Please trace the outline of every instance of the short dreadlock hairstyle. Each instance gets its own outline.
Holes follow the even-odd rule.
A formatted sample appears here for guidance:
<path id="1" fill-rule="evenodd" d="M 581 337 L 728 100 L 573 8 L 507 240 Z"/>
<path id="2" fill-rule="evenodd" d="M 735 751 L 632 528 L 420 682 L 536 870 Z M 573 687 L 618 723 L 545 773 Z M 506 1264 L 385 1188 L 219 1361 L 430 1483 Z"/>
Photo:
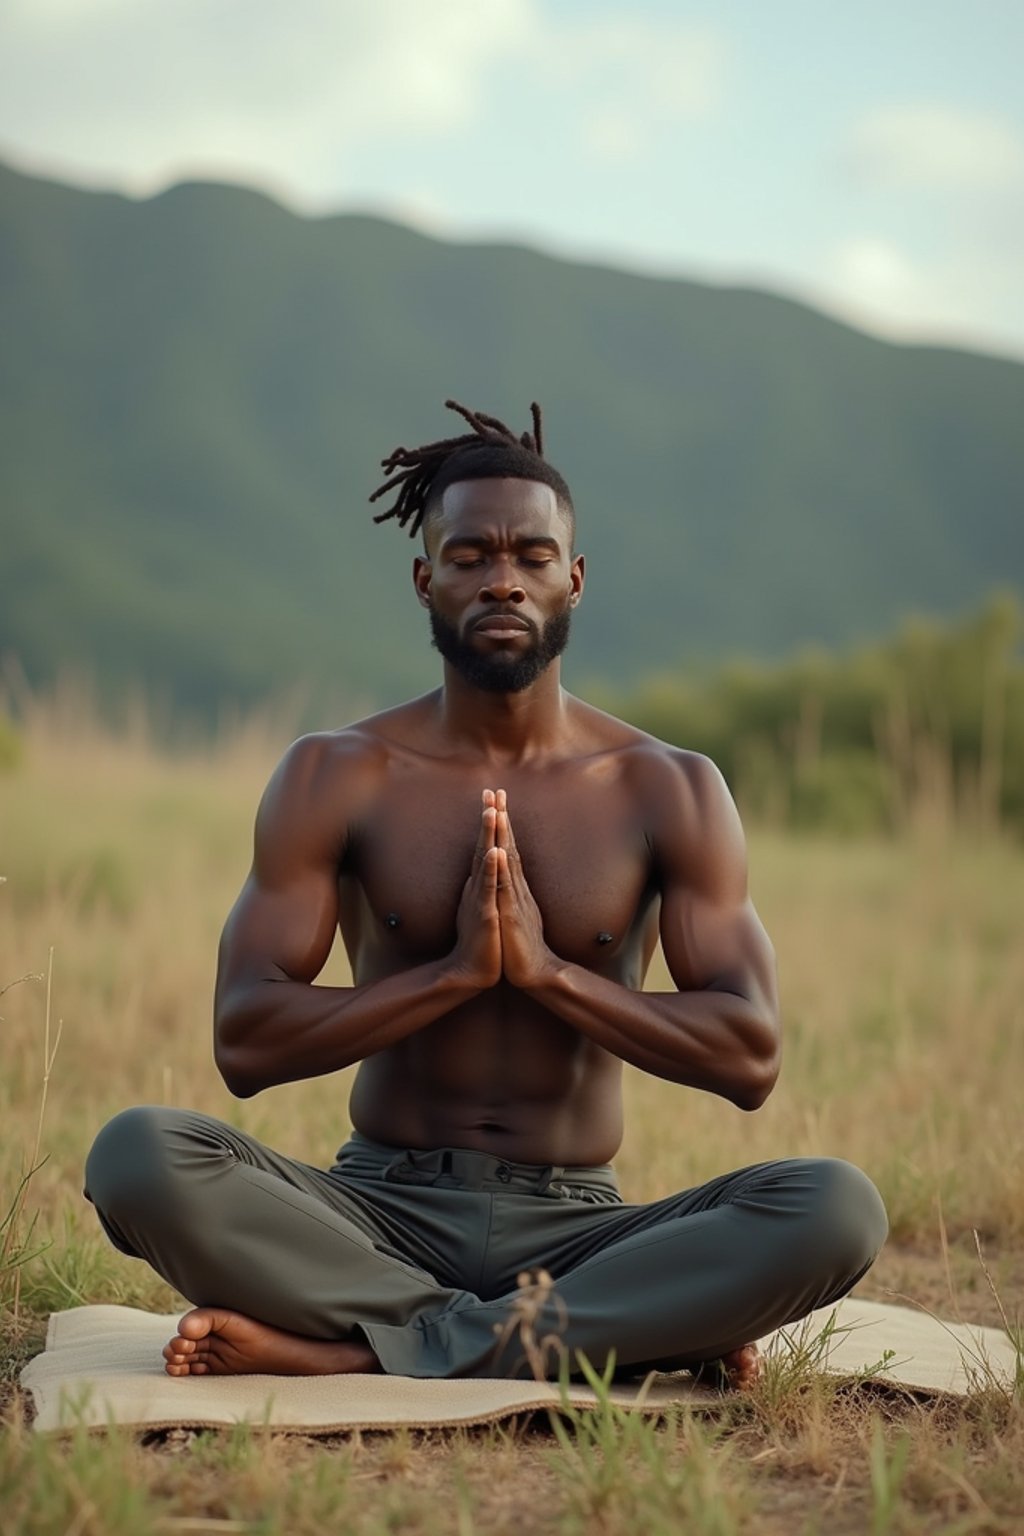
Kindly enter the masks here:
<path id="1" fill-rule="evenodd" d="M 376 524 L 394 519 L 414 537 L 436 510 L 447 486 L 463 480 L 504 477 L 538 481 L 554 489 L 560 509 L 574 532 L 575 516 L 571 494 L 563 477 L 543 456 L 542 417 L 539 404 L 531 403 L 532 430 L 518 436 L 499 419 L 448 399 L 445 407 L 459 414 L 472 428 L 471 432 L 411 449 L 399 446 L 380 462 L 388 477 L 369 498 L 372 503 L 393 490 L 398 492 L 392 505 L 374 517 Z"/>

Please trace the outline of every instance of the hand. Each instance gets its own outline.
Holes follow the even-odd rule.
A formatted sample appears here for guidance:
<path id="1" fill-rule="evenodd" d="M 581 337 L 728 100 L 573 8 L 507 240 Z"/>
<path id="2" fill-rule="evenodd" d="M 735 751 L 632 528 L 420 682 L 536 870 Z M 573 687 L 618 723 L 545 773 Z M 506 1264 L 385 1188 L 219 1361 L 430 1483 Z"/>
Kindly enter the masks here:
<path id="1" fill-rule="evenodd" d="M 527 883 L 509 818 L 505 791 L 500 789 L 495 794 L 496 823 L 495 838 L 498 859 L 497 874 L 497 909 L 500 927 L 502 968 L 505 978 L 511 985 L 524 989 L 539 985 L 551 970 L 554 957 L 544 940 L 543 923 L 540 911 Z"/>
<path id="2" fill-rule="evenodd" d="M 502 974 L 502 953 L 497 898 L 499 855 L 496 845 L 496 797 L 492 790 L 484 790 L 480 828 L 471 871 L 464 887 L 457 914 L 457 943 L 451 959 L 456 972 L 475 987 L 484 990 L 497 984 Z"/>

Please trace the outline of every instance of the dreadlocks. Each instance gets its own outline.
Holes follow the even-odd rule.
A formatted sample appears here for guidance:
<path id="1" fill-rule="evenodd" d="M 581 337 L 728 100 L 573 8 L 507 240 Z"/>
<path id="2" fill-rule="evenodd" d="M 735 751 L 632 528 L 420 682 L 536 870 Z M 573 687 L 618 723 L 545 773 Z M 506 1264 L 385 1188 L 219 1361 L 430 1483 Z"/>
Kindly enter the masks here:
<path id="1" fill-rule="evenodd" d="M 449 484 L 462 480 L 501 477 L 535 480 L 552 487 L 562 509 L 573 522 L 573 506 L 570 491 L 561 474 L 543 457 L 542 416 L 538 403 L 531 403 L 532 430 L 518 436 L 496 417 L 470 409 L 451 399 L 445 401 L 446 407 L 460 415 L 473 431 L 411 449 L 399 446 L 380 462 L 388 477 L 368 499 L 372 502 L 389 492 L 398 490 L 393 504 L 373 518 L 377 524 L 393 518 L 414 537 Z"/>

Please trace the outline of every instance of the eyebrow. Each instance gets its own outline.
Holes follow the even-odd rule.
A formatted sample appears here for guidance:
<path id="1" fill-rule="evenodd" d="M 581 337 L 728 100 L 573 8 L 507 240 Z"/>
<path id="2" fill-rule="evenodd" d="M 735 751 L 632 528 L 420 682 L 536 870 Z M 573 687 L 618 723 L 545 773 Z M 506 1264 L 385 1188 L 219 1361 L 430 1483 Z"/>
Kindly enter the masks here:
<path id="1" fill-rule="evenodd" d="M 495 540 L 479 535 L 464 534 L 466 535 L 453 535 L 443 541 L 441 549 L 444 554 L 454 547 L 468 547 L 476 549 L 486 550 L 494 544 Z M 542 546 L 556 554 L 561 553 L 561 547 L 558 540 L 547 534 L 525 534 L 517 537 L 514 541 L 515 548 Z"/>

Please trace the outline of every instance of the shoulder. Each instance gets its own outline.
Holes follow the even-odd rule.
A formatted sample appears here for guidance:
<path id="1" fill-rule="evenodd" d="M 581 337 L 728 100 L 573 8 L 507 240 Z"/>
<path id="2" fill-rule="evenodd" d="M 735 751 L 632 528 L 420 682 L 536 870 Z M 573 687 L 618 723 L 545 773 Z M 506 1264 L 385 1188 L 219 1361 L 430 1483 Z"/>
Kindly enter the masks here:
<path id="1" fill-rule="evenodd" d="M 331 731 L 309 733 L 295 740 L 283 755 L 271 780 L 271 789 L 277 784 L 297 793 L 321 794 L 333 787 L 348 791 L 382 774 L 395 754 L 403 751 L 404 737 L 415 730 L 426 701 L 417 699 Z"/>
<path id="2" fill-rule="evenodd" d="M 375 716 L 332 731 L 308 733 L 289 745 L 266 786 L 257 815 L 257 843 L 283 838 L 309 849 L 330 850 L 334 857 L 344 847 L 349 830 L 372 801 L 399 746 L 380 729 L 380 722 L 389 717 Z"/>
<path id="3" fill-rule="evenodd" d="M 653 810 L 663 810 L 675 817 L 683 815 L 700 823 L 729 811 L 735 814 L 735 806 L 724 776 L 712 759 L 698 752 L 673 746 L 649 737 L 629 753 L 629 770 L 635 783 L 650 796 Z"/>
<path id="4" fill-rule="evenodd" d="M 685 877 L 687 883 L 713 890 L 745 890 L 747 874 L 746 844 L 739 814 L 725 778 L 715 763 L 708 756 L 649 738 L 630 752 L 629 773 L 655 861 L 665 875 Z"/>
<path id="5" fill-rule="evenodd" d="M 582 701 L 574 700 L 581 723 L 600 749 L 617 763 L 624 782 L 644 807 L 654 826 L 666 823 L 694 833 L 725 821 L 738 827 L 738 814 L 725 778 L 713 760 L 702 753 L 672 745 Z"/>
<path id="6" fill-rule="evenodd" d="M 292 802 L 318 801 L 334 791 L 351 787 L 384 761 L 386 754 L 382 743 L 358 727 L 347 727 L 338 731 L 310 733 L 295 740 L 284 753 L 270 780 L 264 799 L 274 801 L 283 797 Z"/>

